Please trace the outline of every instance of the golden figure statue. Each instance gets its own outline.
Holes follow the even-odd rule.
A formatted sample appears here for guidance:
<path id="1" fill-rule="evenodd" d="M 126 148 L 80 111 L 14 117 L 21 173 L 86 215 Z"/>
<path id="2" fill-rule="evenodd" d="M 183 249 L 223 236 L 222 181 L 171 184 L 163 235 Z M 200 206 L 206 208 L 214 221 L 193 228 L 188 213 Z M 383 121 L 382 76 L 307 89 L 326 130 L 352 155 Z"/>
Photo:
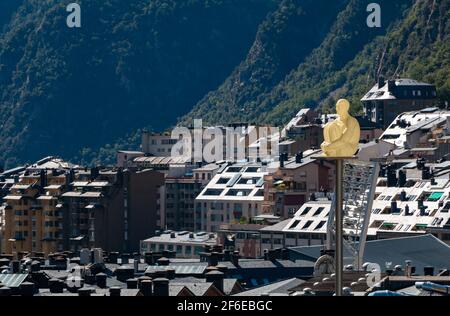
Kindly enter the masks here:
<path id="1" fill-rule="evenodd" d="M 348 113 L 350 106 L 349 100 L 341 99 L 336 103 L 336 110 L 339 117 L 335 120 L 329 123 L 324 126 L 324 142 L 320 145 L 326 157 L 350 157 L 354 155 L 358 149 L 358 146 L 360 138 L 360 126 L 357 120 Z"/>

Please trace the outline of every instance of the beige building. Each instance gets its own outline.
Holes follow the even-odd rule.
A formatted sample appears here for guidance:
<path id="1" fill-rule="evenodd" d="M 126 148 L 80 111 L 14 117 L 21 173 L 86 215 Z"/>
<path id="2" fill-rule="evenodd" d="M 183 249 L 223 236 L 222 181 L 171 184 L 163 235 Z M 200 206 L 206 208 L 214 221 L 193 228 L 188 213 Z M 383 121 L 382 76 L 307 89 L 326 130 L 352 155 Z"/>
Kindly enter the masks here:
<path id="1" fill-rule="evenodd" d="M 24 251 L 42 252 L 46 254 L 57 251 L 62 250 L 62 215 L 57 206 L 59 197 L 66 184 L 66 176 L 63 174 L 47 174 L 47 170 L 42 170 L 38 173 L 25 175 L 20 178 L 19 182 L 12 186 L 9 194 L 3 198 L 6 203 L 4 207 L 4 228 L 3 251 L 7 253 L 13 253 Z"/>

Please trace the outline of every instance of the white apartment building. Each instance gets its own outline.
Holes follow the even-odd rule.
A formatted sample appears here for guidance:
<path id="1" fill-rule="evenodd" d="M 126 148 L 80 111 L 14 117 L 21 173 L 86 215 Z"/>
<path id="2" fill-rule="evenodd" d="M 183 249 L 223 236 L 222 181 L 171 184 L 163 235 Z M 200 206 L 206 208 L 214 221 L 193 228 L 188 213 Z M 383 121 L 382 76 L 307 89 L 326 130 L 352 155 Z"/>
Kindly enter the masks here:
<path id="1" fill-rule="evenodd" d="M 408 178 L 403 186 L 388 186 L 386 178 L 382 177 L 378 178 L 374 201 L 372 206 L 367 236 L 367 240 L 401 237 L 430 233 L 450 245 L 450 188 L 449 169 L 441 172 L 439 178 L 434 179 Z M 328 218 L 332 201 L 325 199 L 305 203 L 296 213 L 293 218 L 272 226 L 261 229 L 262 249 L 271 249 L 283 247 L 324 244 L 326 239 Z M 450 163 L 434 164 L 434 169 L 450 168 Z M 348 224 L 344 222 L 344 230 L 347 234 L 351 234 Z M 411 173 L 418 173 L 416 168 Z M 408 172 L 406 165 L 404 170 Z"/>
<path id="2" fill-rule="evenodd" d="M 397 116 L 381 136 L 380 139 L 393 144 L 401 148 L 425 147 L 432 146 L 434 144 L 428 140 L 449 134 L 450 111 L 442 110 L 435 108 L 427 108 L 420 111 L 405 112 Z"/>
<path id="3" fill-rule="evenodd" d="M 253 217 L 261 214 L 264 197 L 264 176 L 268 174 L 265 167 L 260 163 L 238 163 L 230 165 L 226 164 L 221 167 L 213 178 L 196 198 L 195 217 L 196 231 L 200 230 L 214 232 L 219 230 L 221 224 L 225 224 L 247 220 Z"/>

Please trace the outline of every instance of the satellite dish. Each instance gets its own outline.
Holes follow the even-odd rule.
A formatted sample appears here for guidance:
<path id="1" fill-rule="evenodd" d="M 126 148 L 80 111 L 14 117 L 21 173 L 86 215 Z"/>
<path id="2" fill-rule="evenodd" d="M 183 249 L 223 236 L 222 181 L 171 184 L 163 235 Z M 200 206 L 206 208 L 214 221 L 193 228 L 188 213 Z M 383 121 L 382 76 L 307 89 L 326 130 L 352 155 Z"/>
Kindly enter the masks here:
<path id="1" fill-rule="evenodd" d="M 324 275 L 329 275 L 335 273 L 335 262 L 334 258 L 329 255 L 324 255 L 320 257 L 319 257 L 314 266 L 314 276 L 316 277 Z"/>

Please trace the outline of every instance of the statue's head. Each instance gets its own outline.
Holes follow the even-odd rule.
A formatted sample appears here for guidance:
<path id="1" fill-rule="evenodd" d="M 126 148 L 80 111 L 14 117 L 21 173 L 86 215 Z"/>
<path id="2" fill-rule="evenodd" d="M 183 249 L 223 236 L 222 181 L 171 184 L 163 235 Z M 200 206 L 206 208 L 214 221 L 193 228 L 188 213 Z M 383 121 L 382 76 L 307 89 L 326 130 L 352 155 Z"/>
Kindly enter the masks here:
<path id="1" fill-rule="evenodd" d="M 344 99 L 341 99 L 337 101 L 336 107 L 336 111 L 339 116 L 344 116 L 348 115 L 348 112 L 350 108 L 350 104 L 348 100 Z"/>

